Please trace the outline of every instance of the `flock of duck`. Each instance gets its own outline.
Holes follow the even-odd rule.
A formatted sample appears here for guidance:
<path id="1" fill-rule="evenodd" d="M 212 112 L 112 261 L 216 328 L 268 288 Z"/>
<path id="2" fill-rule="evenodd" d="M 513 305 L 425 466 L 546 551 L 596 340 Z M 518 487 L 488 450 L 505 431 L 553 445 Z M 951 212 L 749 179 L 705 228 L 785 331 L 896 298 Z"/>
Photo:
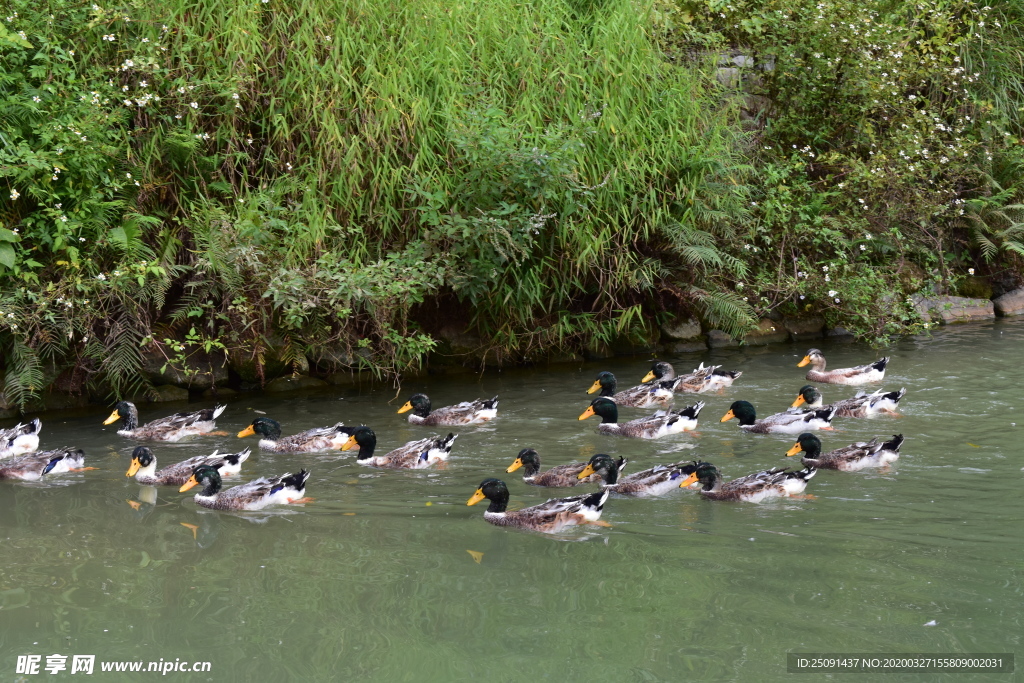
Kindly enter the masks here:
<path id="1" fill-rule="evenodd" d="M 486 498 L 491 502 L 483 517 L 492 524 L 552 532 L 581 523 L 604 524 L 599 519 L 609 495 L 656 496 L 694 486 L 707 499 L 757 502 L 772 497 L 801 495 L 819 468 L 849 471 L 882 466 L 898 459 L 903 435 L 857 443 L 824 453 L 814 430 L 829 430 L 834 417 L 865 417 L 881 413 L 895 413 L 906 390 L 858 392 L 856 396 L 827 405 L 815 385 L 805 385 L 788 411 L 757 419 L 753 404 L 736 400 L 720 422 L 737 418 L 741 429 L 750 432 L 799 434 L 787 456 L 802 454 L 803 469 L 774 468 L 725 482 L 714 464 L 697 460 L 660 465 L 625 476 L 626 458 L 595 454 L 588 462 L 566 463 L 541 472 L 539 455 L 534 449 L 524 448 L 505 472 L 523 469 L 524 483 L 546 487 L 571 487 L 592 482 L 601 486 L 597 492 L 563 498 L 509 512 L 509 490 L 502 479 L 486 478 L 466 503 L 472 506 Z M 600 393 L 577 419 L 600 416 L 599 433 L 649 440 L 696 429 L 703 400 L 677 411 L 672 406 L 675 394 L 704 394 L 729 387 L 743 373 L 702 366 L 678 377 L 670 364 L 657 361 L 638 385 L 618 393 L 615 375 L 601 371 L 587 393 Z M 258 510 L 270 505 L 304 503 L 308 470 L 259 479 L 224 490 L 221 478 L 239 473 L 251 450 L 196 456 L 158 470 L 156 458 L 149 447 L 136 446 L 126 476 L 134 476 L 140 484 L 178 486 L 180 493 L 201 485 L 194 499 L 199 506 L 222 510 Z M 368 426 L 348 427 L 341 423 L 285 436 L 276 420 L 258 417 L 236 435 L 241 438 L 258 434 L 261 451 L 291 454 L 358 449 L 357 463 L 383 469 L 422 469 L 447 460 L 458 434 L 437 435 L 410 442 L 383 455 L 376 455 L 376 435 Z M 86 470 L 83 450 L 71 447 L 38 452 L 41 423 L 39 418 L 0 432 L 0 478 L 32 481 L 66 472 Z M 213 431 L 225 406 L 172 415 L 140 426 L 136 406 L 122 400 L 103 424 L 121 421 L 117 434 L 137 441 L 172 442 Z M 426 426 L 466 426 L 489 422 L 497 417 L 498 397 L 433 409 L 427 395 L 415 394 L 399 410 L 411 424 Z M 812 365 L 806 376 L 811 382 L 850 385 L 880 382 L 884 377 L 888 357 L 863 366 L 825 371 L 825 358 L 819 350 L 811 349 L 798 366 Z M 619 423 L 618 408 L 656 408 L 654 414 Z"/>

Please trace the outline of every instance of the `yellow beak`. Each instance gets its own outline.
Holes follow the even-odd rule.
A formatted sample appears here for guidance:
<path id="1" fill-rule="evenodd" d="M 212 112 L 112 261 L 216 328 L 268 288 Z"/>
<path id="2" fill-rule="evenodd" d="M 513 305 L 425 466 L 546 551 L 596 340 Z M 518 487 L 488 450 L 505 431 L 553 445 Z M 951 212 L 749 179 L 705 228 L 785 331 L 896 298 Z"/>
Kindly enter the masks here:
<path id="1" fill-rule="evenodd" d="M 684 488 L 689 486 L 699 481 L 696 472 L 694 472 L 686 479 L 680 483 L 680 488 Z"/>
<path id="2" fill-rule="evenodd" d="M 351 449 L 357 445 L 357 443 L 354 435 L 353 435 L 342 445 L 341 450 L 346 451 Z"/>
<path id="3" fill-rule="evenodd" d="M 652 380 L 656 378 L 656 376 L 653 371 L 649 371 L 643 378 L 640 382 L 645 383 Z"/>
<path id="4" fill-rule="evenodd" d="M 184 492 L 190 489 L 198 484 L 198 482 L 193 474 L 185 484 L 180 487 L 179 492 Z"/>
<path id="5" fill-rule="evenodd" d="M 467 505 L 470 506 L 474 505 L 482 500 L 486 497 L 481 489 L 479 487 L 467 502 Z"/>
<path id="6" fill-rule="evenodd" d="M 595 469 L 593 468 L 592 464 L 588 464 L 583 471 L 581 471 L 577 478 L 580 480 L 584 479 L 589 476 L 595 473 Z"/>
<path id="7" fill-rule="evenodd" d="M 797 399 L 792 403 L 791 407 L 795 408 L 803 405 L 806 401 L 802 394 L 797 397 Z"/>
<path id="8" fill-rule="evenodd" d="M 589 406 L 577 419 L 581 421 L 586 419 L 594 415 L 595 413 L 593 409 L 593 406 Z"/>
<path id="9" fill-rule="evenodd" d="M 411 401 L 407 401 L 397 412 L 399 414 L 406 412 L 413 409 L 413 407 L 411 403 Z"/>
<path id="10" fill-rule="evenodd" d="M 137 458 L 133 458 L 129 468 L 126 473 L 125 477 L 130 477 L 136 474 L 139 469 L 140 469 L 141 465 Z"/>
<path id="11" fill-rule="evenodd" d="M 601 390 L 601 384 L 599 380 L 596 380 L 593 384 L 587 391 L 588 394 L 592 394 L 596 392 Z"/>
<path id="12" fill-rule="evenodd" d="M 242 438 L 255 434 L 254 430 L 252 425 L 248 425 L 245 429 L 238 432 L 237 437 Z"/>
<path id="13" fill-rule="evenodd" d="M 518 458 L 507 468 L 506 473 L 511 473 L 523 466 L 523 461 L 519 458 Z"/>
<path id="14" fill-rule="evenodd" d="M 104 425 L 108 425 L 116 421 L 121 418 L 120 417 L 119 413 L 116 408 L 111 415 L 103 422 Z"/>
<path id="15" fill-rule="evenodd" d="M 809 356 L 805 356 L 798 364 L 797 367 L 803 367 L 807 365 L 811 362 Z"/>
<path id="16" fill-rule="evenodd" d="M 725 422 L 735 417 L 735 415 L 731 409 L 721 418 L 720 422 Z"/>
<path id="17" fill-rule="evenodd" d="M 793 456 L 798 454 L 804 450 L 798 441 L 792 448 L 787 451 L 786 456 Z"/>

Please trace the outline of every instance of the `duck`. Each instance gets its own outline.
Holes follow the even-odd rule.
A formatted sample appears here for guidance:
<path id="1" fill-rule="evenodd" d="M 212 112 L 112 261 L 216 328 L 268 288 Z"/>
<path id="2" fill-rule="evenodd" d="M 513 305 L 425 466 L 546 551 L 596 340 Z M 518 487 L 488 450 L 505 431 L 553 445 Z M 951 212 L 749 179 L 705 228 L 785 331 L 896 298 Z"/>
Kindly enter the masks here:
<path id="1" fill-rule="evenodd" d="M 125 475 L 127 477 L 135 476 L 138 483 L 145 485 L 169 485 L 180 486 L 186 482 L 199 465 L 209 465 L 216 468 L 222 477 L 238 473 L 250 454 L 249 448 L 235 454 L 221 454 L 216 451 L 209 455 L 196 456 L 174 464 L 157 471 L 156 457 L 148 447 L 138 446 L 133 451 L 131 464 Z"/>
<path id="2" fill-rule="evenodd" d="M 654 415 L 619 424 L 616 402 L 606 397 L 597 397 L 577 419 L 584 420 L 596 414 L 602 418 L 602 423 L 598 427 L 599 433 L 624 436 L 634 438 L 652 439 L 696 429 L 699 414 L 705 404 L 700 402 L 678 411 L 660 411 Z"/>
<path id="3" fill-rule="evenodd" d="M 121 418 L 123 425 L 117 432 L 120 436 L 141 440 L 175 442 L 189 436 L 204 434 L 212 431 L 216 428 L 215 420 L 226 408 L 226 404 L 193 412 L 182 412 L 138 426 L 138 413 L 135 405 L 127 401 L 117 402 L 113 413 L 102 423 L 107 426 Z"/>
<path id="4" fill-rule="evenodd" d="M 760 420 L 756 420 L 756 413 L 753 405 L 746 401 L 736 401 L 730 407 L 729 411 L 721 418 L 720 422 L 725 422 L 734 418 L 738 418 L 740 427 L 748 432 L 761 434 L 772 433 L 797 433 L 807 430 L 833 430 L 830 423 L 835 415 L 836 408 L 830 407 L 810 410 L 804 413 L 794 412 L 777 413 Z"/>
<path id="5" fill-rule="evenodd" d="M 540 474 L 540 457 L 536 450 L 529 448 L 524 448 L 519 453 L 515 461 L 507 468 L 506 473 L 512 473 L 520 468 L 524 468 L 523 481 L 528 484 L 547 487 L 571 487 L 584 483 L 600 481 L 600 475 L 594 474 L 584 477 L 579 476 L 589 465 L 585 462 L 579 462 L 556 466 Z"/>
<path id="6" fill-rule="evenodd" d="M 796 496 L 803 493 L 809 480 L 814 477 L 817 471 L 813 466 L 799 471 L 791 471 L 787 468 L 774 468 L 745 476 L 728 482 L 724 482 L 717 468 L 710 463 L 699 462 L 694 465 L 693 473 L 678 485 L 683 488 L 698 482 L 701 486 L 699 493 L 705 498 L 722 501 L 735 500 L 751 502 L 759 502 L 770 498 Z"/>
<path id="7" fill-rule="evenodd" d="M 886 392 L 880 389 L 870 394 L 863 392 L 858 392 L 853 398 L 840 400 L 829 405 L 836 407 L 836 417 L 867 417 L 880 413 L 898 413 L 898 404 L 907 391 L 904 387 L 897 391 Z M 791 408 L 798 409 L 804 406 L 808 408 L 822 408 L 823 399 L 820 391 L 812 385 L 805 385 L 800 391 Z"/>
<path id="8" fill-rule="evenodd" d="M 499 479 L 491 478 L 484 480 L 466 503 L 471 507 L 486 498 L 490 500 L 490 504 L 484 515 L 485 520 L 497 526 L 514 527 L 548 533 L 555 533 L 569 526 L 588 523 L 593 524 L 605 524 L 599 521 L 605 503 L 609 495 L 608 490 L 566 498 L 551 499 L 541 504 L 513 511 L 507 511 L 509 493 L 505 482 Z"/>
<path id="9" fill-rule="evenodd" d="M 396 412 L 400 414 L 411 410 L 413 411 L 408 417 L 408 423 L 426 426 L 456 426 L 476 424 L 487 422 L 495 418 L 497 413 L 498 395 L 489 400 L 477 399 L 471 402 L 464 402 L 431 410 L 431 402 L 427 395 L 420 393 L 414 395 Z"/>
<path id="10" fill-rule="evenodd" d="M 454 442 L 458 435 L 450 433 L 445 437 L 435 435 L 424 439 L 410 442 L 381 456 L 373 456 L 376 445 L 376 434 L 365 425 L 356 428 L 346 443 L 342 446 L 342 450 L 347 451 L 359 445 L 357 460 L 358 464 L 389 469 L 420 469 L 429 467 L 434 464 L 448 459 Z"/>
<path id="11" fill-rule="evenodd" d="M 722 371 L 720 366 L 704 366 L 703 362 L 691 373 L 677 377 L 673 365 L 663 361 L 656 361 L 642 381 L 647 382 L 654 380 L 664 381 L 671 380 L 675 382 L 674 391 L 681 393 L 706 393 L 719 390 L 731 386 L 734 381 L 742 375 L 742 371 Z"/>
<path id="12" fill-rule="evenodd" d="M 31 453 L 37 450 L 39 445 L 39 434 L 41 430 L 41 421 L 37 418 L 26 424 L 19 423 L 15 427 L 0 431 L 0 459 Z"/>
<path id="13" fill-rule="evenodd" d="M 680 489 L 679 483 L 692 474 L 696 466 L 695 462 L 682 462 L 658 466 L 620 478 L 628 460 L 622 457 L 615 459 L 606 454 L 595 454 L 590 460 L 586 468 L 578 476 L 582 478 L 588 478 L 596 473 L 603 479 L 604 487 L 616 494 L 640 497 L 658 496 Z"/>
<path id="14" fill-rule="evenodd" d="M 876 437 L 869 442 L 860 442 L 822 454 L 821 450 L 822 446 L 820 439 L 815 435 L 810 433 L 802 433 L 798 438 L 796 444 L 785 454 L 791 457 L 803 452 L 802 462 L 805 466 L 844 471 L 854 471 L 871 467 L 880 467 L 899 459 L 899 451 L 904 439 L 902 434 L 895 435 L 888 441 L 880 442 L 880 437 Z"/>
<path id="15" fill-rule="evenodd" d="M 306 482 L 311 472 L 303 469 L 298 472 L 267 478 L 262 478 L 222 491 L 221 475 L 216 467 L 209 465 L 199 465 L 184 484 L 179 488 L 179 492 L 184 492 L 201 483 L 203 489 L 194 496 L 195 503 L 203 507 L 219 510 L 259 510 L 271 505 L 280 504 L 299 504 L 312 501 L 304 497 Z"/>
<path id="16" fill-rule="evenodd" d="M 826 361 L 820 349 L 810 349 L 796 367 L 803 367 L 810 364 L 811 368 L 806 375 L 807 380 L 815 382 L 848 385 L 856 385 L 880 381 L 884 378 L 886 367 L 891 357 L 884 357 L 869 364 L 848 368 L 825 371 Z"/>
<path id="17" fill-rule="evenodd" d="M 340 450 L 356 429 L 352 427 L 345 427 L 341 421 L 332 426 L 315 428 L 282 438 L 281 424 L 272 419 L 258 416 L 244 429 L 236 433 L 239 439 L 255 434 L 260 434 L 259 449 L 266 451 L 287 454 L 292 454 L 333 450 Z"/>
<path id="18" fill-rule="evenodd" d="M 618 405 L 626 407 L 645 408 L 653 406 L 668 408 L 674 396 L 674 381 L 668 381 L 637 385 L 621 392 L 616 392 L 617 382 L 615 375 L 607 371 L 601 371 L 593 384 L 586 393 L 591 394 L 600 391 L 599 396 L 610 398 Z"/>
<path id="19" fill-rule="evenodd" d="M 16 479 L 26 481 L 37 481 L 46 475 L 95 469 L 84 467 L 85 452 L 80 448 L 66 447 L 47 451 L 30 453 L 12 457 L 4 461 L 0 468 L 0 479 Z"/>

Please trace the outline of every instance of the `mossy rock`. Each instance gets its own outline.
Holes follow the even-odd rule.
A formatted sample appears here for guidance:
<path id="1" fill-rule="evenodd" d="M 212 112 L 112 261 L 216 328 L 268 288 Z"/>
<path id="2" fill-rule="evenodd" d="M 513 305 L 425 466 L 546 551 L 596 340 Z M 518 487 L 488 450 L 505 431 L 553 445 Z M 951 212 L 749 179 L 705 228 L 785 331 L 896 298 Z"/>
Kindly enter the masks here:
<path id="1" fill-rule="evenodd" d="M 168 384 L 155 387 L 151 392 L 147 392 L 147 401 L 154 402 L 187 401 L 189 397 L 189 393 L 187 389 Z"/>
<path id="2" fill-rule="evenodd" d="M 993 288 L 987 278 L 977 277 L 969 277 L 960 282 L 956 292 L 962 297 L 978 299 L 991 299 L 993 295 Z"/>
<path id="3" fill-rule="evenodd" d="M 329 385 L 325 380 L 302 375 L 294 376 L 280 377 L 269 382 L 264 386 L 264 391 L 271 393 L 280 393 L 321 388 Z"/>

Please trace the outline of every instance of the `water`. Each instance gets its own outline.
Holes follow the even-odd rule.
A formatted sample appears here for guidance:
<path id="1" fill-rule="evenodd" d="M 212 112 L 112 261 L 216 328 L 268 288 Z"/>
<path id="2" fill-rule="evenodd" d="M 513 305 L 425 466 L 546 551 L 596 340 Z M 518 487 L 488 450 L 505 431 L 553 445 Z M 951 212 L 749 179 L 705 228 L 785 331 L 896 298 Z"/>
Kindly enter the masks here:
<path id="1" fill-rule="evenodd" d="M 514 507 L 534 504 L 568 491 L 530 487 L 504 471 L 522 447 L 535 447 L 545 468 L 604 452 L 631 458 L 630 472 L 661 462 L 700 457 L 718 465 L 727 479 L 785 463 L 792 436 L 753 436 L 719 420 L 734 399 L 751 400 L 761 416 L 786 408 L 805 381 L 797 365 L 806 345 L 726 350 L 669 358 L 682 370 L 710 361 L 745 373 L 725 394 L 708 396 L 698 433 L 647 442 L 597 435 L 595 419 L 576 421 L 590 399 L 585 392 L 600 369 L 613 370 L 623 386 L 635 385 L 648 369 L 644 358 L 418 380 L 400 391 L 340 389 L 302 396 L 240 395 L 218 422 L 230 436 L 206 436 L 190 443 L 152 447 L 162 465 L 202 452 L 257 444 L 233 436 L 260 411 L 280 421 L 287 433 L 340 420 L 373 426 L 382 452 L 432 430 L 409 425 L 394 411 L 415 391 L 427 391 L 436 405 L 500 394 L 499 419 L 490 425 L 462 428 L 446 470 L 409 472 L 377 471 L 356 465 L 352 454 L 284 456 L 255 453 L 243 469 L 241 480 L 309 467 L 311 504 L 253 513 L 200 512 L 189 494 L 140 487 L 124 476 L 133 444 L 100 425 L 109 407 L 84 416 L 43 415 L 42 446 L 80 445 L 97 471 L 66 475 L 38 484 L 0 484 L 0 652 L 0 680 L 13 680 L 19 654 L 95 654 L 101 680 L 139 680 L 139 674 L 100 674 L 100 661 L 210 661 L 210 673 L 167 675 L 191 680 L 530 681 L 787 681 L 786 652 L 1020 652 L 1023 608 L 1021 552 L 1022 418 L 1017 411 L 1024 372 L 1016 354 L 1024 338 L 1024 320 L 939 330 L 932 338 L 908 339 L 883 352 L 893 357 L 883 386 L 908 389 L 901 418 L 837 419 L 838 432 L 822 434 L 826 449 L 879 435 L 906 434 L 902 457 L 889 471 L 820 472 L 807 489 L 818 498 L 756 504 L 711 502 L 685 491 L 659 499 L 611 499 L 603 516 L 613 527 L 577 529 L 554 537 L 490 526 L 466 501 L 484 477 L 498 476 L 508 481 Z M 821 343 L 831 368 L 859 364 L 882 355 L 864 345 Z M 972 675 L 900 674 L 870 680 L 966 680 Z M 186 407 L 180 404 L 142 407 L 143 422 Z M 855 389 L 825 385 L 825 401 L 850 396 Z M 974 679 L 1007 681 L 1018 675 L 973 675 Z"/>

